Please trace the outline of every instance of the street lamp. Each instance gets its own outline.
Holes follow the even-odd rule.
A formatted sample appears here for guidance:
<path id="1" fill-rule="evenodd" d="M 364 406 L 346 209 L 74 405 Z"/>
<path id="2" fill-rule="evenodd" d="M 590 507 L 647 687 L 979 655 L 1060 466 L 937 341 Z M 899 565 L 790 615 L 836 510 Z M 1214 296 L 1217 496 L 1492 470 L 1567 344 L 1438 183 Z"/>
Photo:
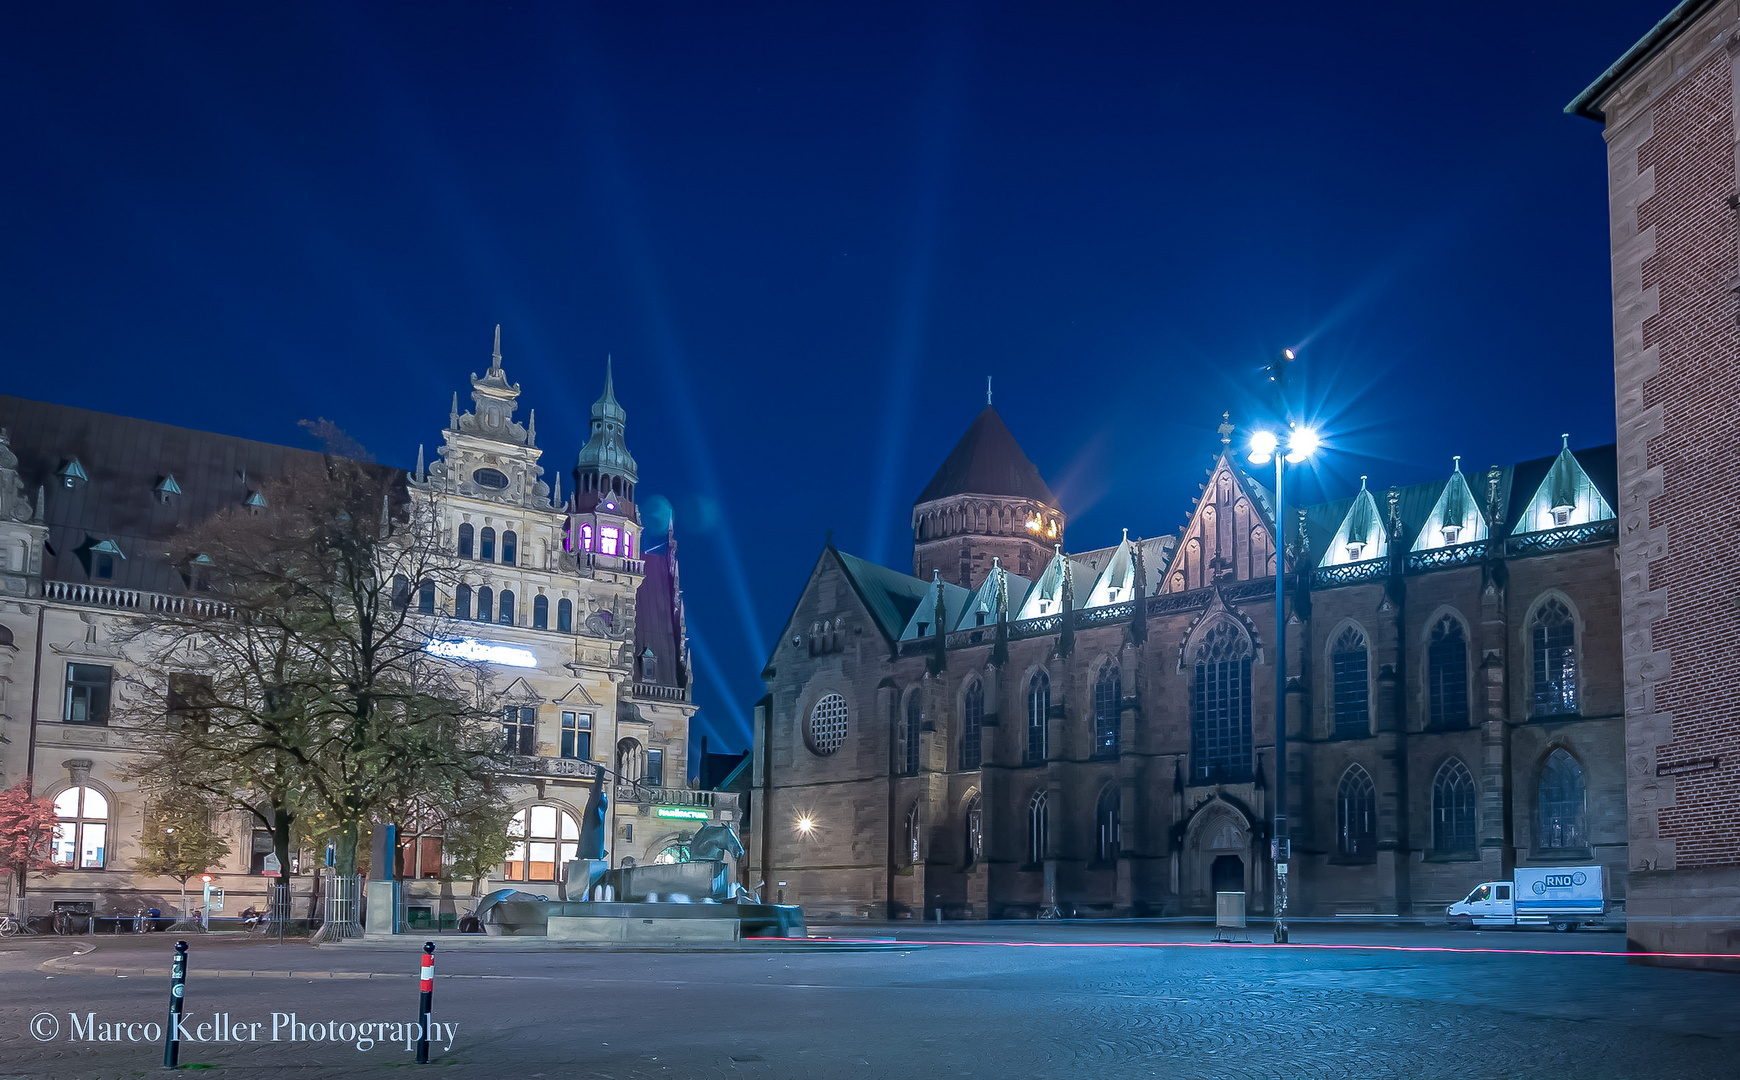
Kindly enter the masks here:
<path id="1" fill-rule="evenodd" d="M 1249 461 L 1261 466 L 1273 460 L 1275 468 L 1275 613 L 1276 617 L 1275 652 L 1276 691 L 1275 696 L 1275 720 L 1276 770 L 1271 848 L 1271 858 L 1275 868 L 1274 943 L 1288 942 L 1286 918 L 1287 896 L 1286 882 L 1290 845 L 1286 813 L 1287 770 L 1285 720 L 1286 663 L 1284 589 L 1285 464 L 1306 461 L 1321 445 L 1320 435 L 1310 427 L 1293 427 L 1288 431 L 1284 453 L 1280 437 L 1273 431 L 1259 430 L 1251 435 Z"/>

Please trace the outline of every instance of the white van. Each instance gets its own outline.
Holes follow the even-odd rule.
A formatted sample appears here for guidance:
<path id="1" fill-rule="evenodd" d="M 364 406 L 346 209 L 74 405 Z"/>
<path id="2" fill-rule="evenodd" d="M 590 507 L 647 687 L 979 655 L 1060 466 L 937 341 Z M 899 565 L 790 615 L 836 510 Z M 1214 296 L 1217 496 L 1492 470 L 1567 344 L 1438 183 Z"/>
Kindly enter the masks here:
<path id="1" fill-rule="evenodd" d="M 1446 922 L 1454 928 L 1532 927 L 1568 931 L 1584 926 L 1603 926 L 1607 914 L 1601 866 L 1517 868 L 1511 881 L 1489 881 L 1476 886 L 1465 899 L 1446 907 Z"/>

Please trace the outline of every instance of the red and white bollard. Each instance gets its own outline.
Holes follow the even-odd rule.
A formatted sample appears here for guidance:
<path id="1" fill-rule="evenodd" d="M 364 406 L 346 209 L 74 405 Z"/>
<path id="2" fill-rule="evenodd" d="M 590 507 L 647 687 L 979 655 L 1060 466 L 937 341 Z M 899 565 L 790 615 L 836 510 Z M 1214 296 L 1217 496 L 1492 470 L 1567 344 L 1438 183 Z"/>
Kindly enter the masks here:
<path id="1" fill-rule="evenodd" d="M 415 1061 L 419 1064 L 427 1064 L 429 1059 L 429 1020 L 431 1012 L 434 971 L 434 961 L 433 954 L 435 947 L 434 941 L 426 941 L 421 959 L 420 979 L 419 1032 Z"/>

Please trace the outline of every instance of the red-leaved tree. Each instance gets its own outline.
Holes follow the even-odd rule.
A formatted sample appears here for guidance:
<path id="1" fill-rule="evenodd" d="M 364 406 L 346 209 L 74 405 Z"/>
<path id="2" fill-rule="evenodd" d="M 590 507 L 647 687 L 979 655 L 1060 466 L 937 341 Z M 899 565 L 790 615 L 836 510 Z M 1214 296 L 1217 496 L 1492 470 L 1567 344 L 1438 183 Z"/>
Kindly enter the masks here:
<path id="1" fill-rule="evenodd" d="M 16 883 L 15 891 L 20 900 L 25 894 L 28 875 L 32 872 L 50 875 L 56 872 L 52 857 L 52 848 L 57 819 L 53 802 L 45 797 L 33 797 L 30 793 L 31 779 L 0 792 L 0 869 L 10 874 Z"/>

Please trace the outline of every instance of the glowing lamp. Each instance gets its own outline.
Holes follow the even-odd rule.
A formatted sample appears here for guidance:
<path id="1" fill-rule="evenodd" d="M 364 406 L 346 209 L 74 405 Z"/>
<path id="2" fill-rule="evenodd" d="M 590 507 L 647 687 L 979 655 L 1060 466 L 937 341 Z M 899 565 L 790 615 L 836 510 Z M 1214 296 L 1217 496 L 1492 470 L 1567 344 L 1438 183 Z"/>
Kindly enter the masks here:
<path id="1" fill-rule="evenodd" d="M 808 815 L 804 815 L 797 818 L 796 827 L 799 832 L 804 835 L 810 835 L 815 830 L 815 823 L 813 817 Z"/>
<path id="2" fill-rule="evenodd" d="M 1297 463 L 1305 460 L 1315 453 L 1322 443 L 1320 437 L 1314 429 L 1307 427 L 1296 429 L 1289 438 L 1289 451 L 1285 459 L 1291 463 Z"/>
<path id="3" fill-rule="evenodd" d="M 1261 465 L 1266 464 L 1273 458 L 1278 446 L 1278 438 L 1273 432 L 1265 430 L 1258 430 L 1251 435 L 1249 460 L 1252 464 Z"/>

